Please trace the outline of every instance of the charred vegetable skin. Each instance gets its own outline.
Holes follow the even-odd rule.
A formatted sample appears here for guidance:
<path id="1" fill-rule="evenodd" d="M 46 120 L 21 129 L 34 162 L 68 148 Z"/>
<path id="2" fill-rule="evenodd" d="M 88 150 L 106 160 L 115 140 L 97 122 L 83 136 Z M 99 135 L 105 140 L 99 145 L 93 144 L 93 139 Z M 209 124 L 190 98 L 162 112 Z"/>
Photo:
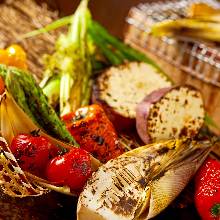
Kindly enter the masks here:
<path id="1" fill-rule="evenodd" d="M 101 162 L 105 162 L 122 154 L 124 151 L 120 145 L 118 139 L 117 135 L 114 128 L 112 124 L 107 117 L 103 109 L 98 105 L 94 104 L 89 106 L 78 109 L 75 113 L 71 113 L 64 116 L 63 119 L 68 129 L 73 136 L 80 145 L 80 147 L 92 153 L 94 157 L 98 158 Z"/>
<path id="2" fill-rule="evenodd" d="M 0 74 L 4 79 L 6 87 L 20 107 L 24 110 L 35 123 L 45 130 L 50 134 L 62 140 L 73 144 L 77 147 L 77 143 L 68 131 L 65 126 L 59 118 L 53 108 L 48 104 L 46 96 L 43 93 L 41 88 L 39 87 L 31 74 L 25 71 L 12 67 L 7 67 L 4 65 L 0 65 Z"/>
<path id="3" fill-rule="evenodd" d="M 196 207 L 200 215 L 203 220 L 219 220 L 220 218 L 220 162 L 216 160 L 209 157 L 204 163 L 197 173 L 196 175 L 195 182 L 195 201 Z"/>

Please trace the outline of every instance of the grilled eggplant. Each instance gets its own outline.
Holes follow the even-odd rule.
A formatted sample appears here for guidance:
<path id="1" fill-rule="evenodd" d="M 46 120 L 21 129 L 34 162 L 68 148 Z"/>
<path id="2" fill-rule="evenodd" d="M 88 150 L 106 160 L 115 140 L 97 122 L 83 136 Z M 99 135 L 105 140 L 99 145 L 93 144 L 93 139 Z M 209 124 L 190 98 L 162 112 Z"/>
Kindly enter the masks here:
<path id="1" fill-rule="evenodd" d="M 144 97 L 153 91 L 162 88 L 166 87 L 171 86 L 171 82 L 166 76 L 153 66 L 146 63 L 142 63 L 133 62 L 117 67 L 111 67 L 98 77 L 94 85 L 93 92 L 93 102 L 102 104 L 116 128 L 120 130 L 127 128 L 129 128 L 133 125 L 135 125 L 136 109 L 137 104 L 142 101 Z"/>
<path id="2" fill-rule="evenodd" d="M 138 133 L 140 137 L 144 143 L 149 143 L 154 141 L 165 140 L 175 137 L 175 138 L 182 137 L 194 137 L 199 131 L 204 124 L 204 120 L 205 114 L 204 105 L 201 93 L 193 87 L 189 86 L 178 86 L 176 87 L 164 88 L 153 92 L 149 95 L 138 105 L 137 109 L 136 126 Z"/>
<path id="3" fill-rule="evenodd" d="M 184 138 L 184 139 L 171 140 L 163 142 L 156 143 L 135 149 L 126 153 L 115 159 L 111 160 L 102 166 L 92 175 L 80 196 L 78 202 L 77 212 L 78 220 L 118 220 L 149 219 L 154 217 L 158 214 L 170 204 L 184 188 L 195 173 L 206 157 L 211 150 L 212 142 L 208 140 L 196 141 Z"/>

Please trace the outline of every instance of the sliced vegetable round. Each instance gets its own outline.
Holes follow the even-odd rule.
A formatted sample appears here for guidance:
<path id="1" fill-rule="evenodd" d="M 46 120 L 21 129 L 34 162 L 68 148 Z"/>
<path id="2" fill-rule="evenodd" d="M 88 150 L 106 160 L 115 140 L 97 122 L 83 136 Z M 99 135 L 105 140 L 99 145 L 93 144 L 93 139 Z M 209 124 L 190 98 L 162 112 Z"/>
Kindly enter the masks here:
<path id="1" fill-rule="evenodd" d="M 172 138 L 185 137 L 192 137 L 196 135 L 202 126 L 204 122 L 205 113 L 203 100 L 200 92 L 194 88 L 190 86 L 180 86 L 176 87 L 164 88 L 153 92 L 149 95 L 145 97 L 143 101 L 137 106 L 137 110 L 136 125 L 137 131 L 140 137 L 144 143 L 148 143 L 153 141 L 164 140 Z"/>
<path id="2" fill-rule="evenodd" d="M 110 114 L 110 118 L 118 129 L 119 125 L 120 126 L 122 127 L 129 126 L 131 121 L 135 122 L 136 112 L 136 107 L 138 103 L 142 101 L 144 97 L 156 89 L 167 87 L 172 85 L 166 76 L 153 66 L 146 63 L 142 63 L 132 62 L 127 64 L 116 67 L 112 67 L 99 76 L 96 81 L 93 91 L 93 101 L 100 103 L 105 107 Z M 120 125 L 118 124 L 119 119 L 121 121 Z"/>

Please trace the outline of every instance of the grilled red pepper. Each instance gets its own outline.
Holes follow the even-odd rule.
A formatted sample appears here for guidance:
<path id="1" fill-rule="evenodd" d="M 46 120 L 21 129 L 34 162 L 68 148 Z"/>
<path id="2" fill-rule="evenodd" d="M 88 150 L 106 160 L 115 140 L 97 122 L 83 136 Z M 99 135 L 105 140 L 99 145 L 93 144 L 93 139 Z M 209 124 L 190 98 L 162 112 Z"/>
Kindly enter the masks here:
<path id="1" fill-rule="evenodd" d="M 80 147 L 93 154 L 93 156 L 100 160 L 103 163 L 122 154 L 124 151 L 122 147 L 120 146 L 116 132 L 112 124 L 106 115 L 103 109 L 98 104 L 94 104 L 89 106 L 78 109 L 75 113 L 70 113 L 64 116 L 63 115 L 63 120 L 71 134 L 76 140 L 79 143 Z"/>
<path id="2" fill-rule="evenodd" d="M 220 218 L 220 161 L 210 158 L 208 158 L 199 170 L 196 175 L 195 182 L 195 201 L 196 207 L 200 215 L 203 220 L 219 220 Z"/>

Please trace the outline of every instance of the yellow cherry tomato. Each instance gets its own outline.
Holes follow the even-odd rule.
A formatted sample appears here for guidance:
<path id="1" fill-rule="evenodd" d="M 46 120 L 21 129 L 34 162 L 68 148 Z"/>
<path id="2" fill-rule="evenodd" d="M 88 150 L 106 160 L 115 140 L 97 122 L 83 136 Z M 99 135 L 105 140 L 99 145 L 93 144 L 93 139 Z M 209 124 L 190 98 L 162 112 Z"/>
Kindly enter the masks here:
<path id="1" fill-rule="evenodd" d="M 0 49 L 0 64 L 3 64 L 8 65 L 9 63 L 9 57 L 7 51 L 3 49 Z"/>
<path id="2" fill-rule="evenodd" d="M 21 47 L 18 45 L 14 44 L 10 46 L 6 49 L 6 51 L 8 55 L 8 65 L 17 67 L 23 69 L 27 69 L 27 59 L 26 54 L 22 47 Z"/>
<path id="3" fill-rule="evenodd" d="M 20 59 L 25 60 L 26 60 L 26 54 L 22 47 L 16 44 L 14 44 L 10 46 L 5 50 L 8 52 L 9 56 L 15 56 Z"/>

